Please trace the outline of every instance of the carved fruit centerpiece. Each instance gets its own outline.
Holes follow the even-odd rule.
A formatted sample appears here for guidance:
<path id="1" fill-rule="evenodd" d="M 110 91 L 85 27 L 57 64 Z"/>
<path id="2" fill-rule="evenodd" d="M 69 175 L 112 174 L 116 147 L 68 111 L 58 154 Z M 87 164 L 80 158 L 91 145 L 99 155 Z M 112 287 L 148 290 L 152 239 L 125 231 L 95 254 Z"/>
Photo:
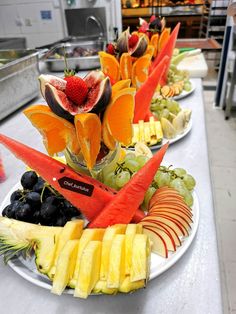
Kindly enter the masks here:
<path id="1" fill-rule="evenodd" d="M 43 137 L 43 141 L 50 156 L 63 152 L 69 165 L 78 170 L 87 171 L 98 170 L 114 159 L 119 152 L 119 143 L 126 146 L 130 144 L 132 137 L 132 123 L 134 108 L 134 101 L 135 89 L 130 87 L 129 82 L 119 82 L 111 87 L 110 79 L 101 71 L 91 71 L 83 78 L 81 78 L 66 69 L 64 78 L 48 75 L 40 75 L 39 79 L 41 94 L 46 101 L 48 106 L 44 105 L 35 105 L 24 110 L 24 113 L 31 122 L 39 131 Z"/>

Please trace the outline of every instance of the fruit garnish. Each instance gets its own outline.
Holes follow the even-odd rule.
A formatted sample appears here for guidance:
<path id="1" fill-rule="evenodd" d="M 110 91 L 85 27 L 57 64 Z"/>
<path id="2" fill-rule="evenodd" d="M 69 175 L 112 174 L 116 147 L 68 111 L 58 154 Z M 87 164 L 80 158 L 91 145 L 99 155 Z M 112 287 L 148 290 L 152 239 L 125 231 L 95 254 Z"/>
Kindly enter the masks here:
<path id="1" fill-rule="evenodd" d="M 128 53 L 123 53 L 120 58 L 120 70 L 121 78 L 122 80 L 131 79 L 132 71 L 132 58 L 130 54 Z"/>
<path id="2" fill-rule="evenodd" d="M 115 150 L 116 146 L 116 141 L 112 135 L 111 134 L 108 128 L 107 123 L 104 119 L 102 125 L 102 138 L 105 145 L 111 150 Z"/>
<path id="3" fill-rule="evenodd" d="M 151 44 L 154 48 L 154 52 L 153 55 L 155 58 L 159 50 L 158 49 L 158 45 L 160 37 L 161 36 L 157 33 L 155 34 L 151 37 Z"/>
<path id="4" fill-rule="evenodd" d="M 86 113 L 82 114 L 75 115 L 74 125 L 75 123 L 76 132 L 78 141 L 81 148 L 81 152 L 88 168 L 90 170 L 92 169 L 96 162 L 97 157 L 100 150 L 101 142 L 101 122 L 99 118 L 96 114 L 90 113 Z"/>
<path id="5" fill-rule="evenodd" d="M 36 105 L 28 108 L 23 111 L 23 112 L 30 121 L 34 127 L 36 127 L 40 133 L 43 137 L 43 141 L 48 153 L 52 156 L 57 153 L 62 152 L 68 146 L 74 153 L 79 154 L 80 148 L 78 144 L 74 125 L 66 120 L 53 113 L 50 108 L 44 105 Z"/>
<path id="6" fill-rule="evenodd" d="M 133 118 L 134 104 L 135 88 L 126 88 L 116 92 L 110 103 L 107 108 L 104 115 L 104 123 L 106 123 L 108 129 L 113 138 L 127 147 L 130 143 L 132 138 L 132 124 L 131 122 Z"/>
<path id="7" fill-rule="evenodd" d="M 129 88 L 131 83 L 131 80 L 129 79 L 123 79 L 115 83 L 112 87 L 112 96 L 114 96 L 116 92 L 121 90 L 125 88 Z"/>
<path id="8" fill-rule="evenodd" d="M 151 56 L 152 59 L 154 54 L 155 49 L 153 45 L 148 45 L 146 51 L 145 50 L 145 55 L 148 54 Z"/>
<path id="9" fill-rule="evenodd" d="M 81 106 L 87 97 L 88 89 L 86 82 L 81 78 L 77 76 L 69 76 L 64 78 L 64 80 L 67 82 L 65 90 L 65 93 L 69 98 L 71 100 L 76 104 L 79 106 Z"/>
<path id="10" fill-rule="evenodd" d="M 149 68 L 151 63 L 151 56 L 148 54 L 137 59 L 133 65 L 132 70 L 132 85 L 138 89 L 146 80 L 148 76 L 149 72 Z"/>
<path id="11" fill-rule="evenodd" d="M 165 28 L 161 34 L 160 35 L 158 43 L 158 51 L 159 53 L 167 42 L 170 36 L 170 28 Z"/>
<path id="12" fill-rule="evenodd" d="M 130 48 L 134 48 L 137 43 L 139 40 L 139 36 L 135 34 L 133 34 L 129 37 L 128 42 L 128 44 Z"/>
<path id="13" fill-rule="evenodd" d="M 101 68 L 103 72 L 105 75 L 109 75 L 114 81 L 115 82 L 119 81 L 120 76 L 119 65 L 118 61 L 117 60 L 114 56 L 102 51 L 99 52 L 99 53 Z"/>
<path id="14" fill-rule="evenodd" d="M 115 51 L 116 53 L 115 49 L 116 51 L 114 44 L 110 43 L 108 43 L 106 47 L 106 52 L 112 55 L 114 55 L 116 54 Z"/>

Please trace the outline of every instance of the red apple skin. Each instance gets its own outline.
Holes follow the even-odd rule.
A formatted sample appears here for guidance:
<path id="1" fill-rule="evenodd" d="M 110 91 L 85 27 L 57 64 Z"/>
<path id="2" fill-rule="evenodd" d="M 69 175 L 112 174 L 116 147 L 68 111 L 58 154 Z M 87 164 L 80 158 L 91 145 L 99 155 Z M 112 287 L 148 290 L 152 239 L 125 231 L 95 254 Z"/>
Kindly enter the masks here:
<path id="1" fill-rule="evenodd" d="M 159 227 L 157 228 L 162 228 L 163 230 L 167 230 L 171 235 L 174 241 L 176 246 L 181 246 L 181 242 L 179 237 L 176 232 L 172 227 L 167 225 L 164 223 L 151 219 L 146 219 L 143 223 L 142 221 L 139 223 L 144 224 L 154 224 L 152 225 Z M 169 231 L 170 229 L 171 231 L 171 232 Z M 174 234 L 174 236 L 172 235 L 173 234 Z M 172 232 L 172 234 L 171 233 Z"/>
<path id="2" fill-rule="evenodd" d="M 183 226 L 187 231 L 191 229 L 191 225 L 182 217 L 176 214 L 170 213 L 165 213 L 167 212 L 162 213 L 158 212 L 159 213 L 155 213 L 155 215 L 160 216 L 164 216 L 169 217 L 175 219 L 181 224 L 183 225 Z"/>
<path id="3" fill-rule="evenodd" d="M 176 251 L 176 247 L 175 242 L 172 236 L 168 230 L 164 230 L 164 228 L 162 229 L 156 225 L 151 223 L 144 223 L 143 226 L 144 230 L 146 228 L 152 229 L 152 231 L 159 233 L 160 236 L 162 236 L 162 234 L 160 234 L 160 232 L 166 233 L 165 234 L 169 239 L 171 242 L 171 247 L 172 245 L 171 249 L 168 244 L 168 243 L 164 237 L 163 235 L 163 239 L 165 241 L 167 248 L 168 251 Z"/>
<path id="4" fill-rule="evenodd" d="M 149 213 L 158 214 L 166 214 L 164 213 L 168 214 L 172 214 L 174 218 L 174 216 L 176 216 L 181 218 L 185 220 L 188 225 L 191 226 L 189 225 L 193 222 L 191 218 L 185 213 L 181 211 L 168 209 L 162 209 L 158 210 L 156 209 L 152 211 Z"/>
<path id="5" fill-rule="evenodd" d="M 146 227 L 148 228 L 143 229 L 144 234 L 146 229 L 147 231 L 152 233 L 162 242 L 164 250 L 163 254 L 160 253 L 159 255 L 164 256 L 162 257 L 168 258 L 168 252 L 166 244 L 163 238 L 157 233 L 151 230 L 149 229 L 151 228 Z"/>
<path id="6" fill-rule="evenodd" d="M 181 208 L 186 211 L 192 213 L 192 209 L 189 207 L 183 202 L 176 200 L 172 199 L 174 200 L 171 200 L 167 201 L 169 200 L 158 201 L 152 204 L 154 205 L 150 206 L 149 205 L 149 210 L 153 208 L 153 207 L 160 206 L 173 206 Z"/>
<path id="7" fill-rule="evenodd" d="M 171 206 L 155 205 L 157 206 L 153 206 L 149 211 L 149 213 L 151 213 L 157 211 L 169 211 L 175 213 L 179 213 L 181 216 L 181 213 L 184 217 L 188 217 L 185 219 L 190 219 L 190 222 L 192 222 L 192 219 L 191 219 L 193 215 L 192 214 L 192 213 L 186 211 L 179 207 Z"/>

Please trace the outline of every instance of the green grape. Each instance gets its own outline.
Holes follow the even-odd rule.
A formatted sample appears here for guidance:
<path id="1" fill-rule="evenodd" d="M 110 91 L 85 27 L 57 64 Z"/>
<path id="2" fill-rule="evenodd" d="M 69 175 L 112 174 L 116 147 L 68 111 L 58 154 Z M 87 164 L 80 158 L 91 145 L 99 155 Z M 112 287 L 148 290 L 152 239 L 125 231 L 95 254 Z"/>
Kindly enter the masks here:
<path id="1" fill-rule="evenodd" d="M 135 160 L 129 159 L 127 160 L 125 160 L 125 164 L 124 166 L 128 168 L 131 172 L 136 172 L 138 171 L 140 167 L 139 168 L 139 163 L 134 159 Z"/>
<path id="2" fill-rule="evenodd" d="M 146 162 L 150 159 L 146 156 L 142 155 L 138 155 L 137 157 L 136 155 L 136 160 L 138 163 L 140 168 L 142 168 Z"/>
<path id="3" fill-rule="evenodd" d="M 156 183 L 157 183 L 159 187 L 165 186 L 169 186 L 171 181 L 171 178 L 169 173 L 167 172 L 161 172 L 159 176 L 157 178 Z"/>
<path id="4" fill-rule="evenodd" d="M 148 209 L 148 206 L 149 202 L 153 195 L 156 191 L 157 190 L 153 187 L 149 187 L 145 194 L 145 195 L 144 199 L 143 204 L 146 210 Z"/>
<path id="5" fill-rule="evenodd" d="M 177 102 L 169 100 L 167 104 L 167 107 L 170 112 L 174 114 L 178 113 L 180 109 L 179 106 L 179 104 Z"/>
<path id="6" fill-rule="evenodd" d="M 163 106 L 160 108 L 164 109 L 167 104 L 167 99 L 161 99 L 160 104 L 161 105 Z"/>
<path id="7" fill-rule="evenodd" d="M 190 191 L 187 190 L 185 193 L 185 195 L 183 196 L 186 203 L 190 208 L 193 204 L 193 197 Z"/>
<path id="8" fill-rule="evenodd" d="M 124 161 L 126 161 L 131 160 L 136 158 L 134 157 L 136 157 L 134 153 L 130 152 L 131 153 L 127 153 L 124 159 Z"/>
<path id="9" fill-rule="evenodd" d="M 127 171 L 123 171 L 121 172 L 116 175 L 115 182 L 118 188 L 122 188 L 130 179 L 130 173 Z"/>
<path id="10" fill-rule="evenodd" d="M 155 175 L 154 178 L 154 180 L 157 184 L 157 181 L 162 172 L 159 170 L 158 170 Z"/>
<path id="11" fill-rule="evenodd" d="M 177 190 L 178 191 L 182 189 L 186 189 L 186 187 L 182 179 L 178 178 L 175 179 L 170 182 L 170 187 L 171 187 Z"/>
<path id="12" fill-rule="evenodd" d="M 191 83 L 188 81 L 186 82 L 185 82 L 183 87 L 185 91 L 189 92 L 190 90 L 191 92 L 192 87 Z"/>
<path id="13" fill-rule="evenodd" d="M 183 177 L 183 181 L 188 190 L 191 190 L 195 187 L 196 183 L 195 179 L 190 175 L 189 174 L 185 174 Z"/>
<path id="14" fill-rule="evenodd" d="M 104 180 L 104 184 L 105 184 L 112 188 L 117 189 L 116 180 L 116 174 L 115 176 L 114 172 L 109 173 L 107 176 L 106 176 Z"/>
<path id="15" fill-rule="evenodd" d="M 179 177 L 181 177 L 185 175 L 187 173 L 185 169 L 181 168 L 176 168 L 172 170 L 174 171 L 174 173 Z"/>

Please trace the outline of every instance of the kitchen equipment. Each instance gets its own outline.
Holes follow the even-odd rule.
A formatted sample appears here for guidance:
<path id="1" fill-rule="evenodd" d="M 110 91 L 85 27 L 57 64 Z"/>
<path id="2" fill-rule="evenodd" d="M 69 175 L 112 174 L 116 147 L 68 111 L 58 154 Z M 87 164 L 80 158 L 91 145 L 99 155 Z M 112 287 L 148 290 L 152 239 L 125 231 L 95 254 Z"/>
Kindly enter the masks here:
<path id="1" fill-rule="evenodd" d="M 0 100 L 1 98 L 0 107 L 0 121 L 19 108 L 31 100 L 38 95 L 39 91 L 37 78 L 39 74 L 38 67 L 38 56 L 39 52 L 35 50 L 0 50 Z"/>
<path id="2" fill-rule="evenodd" d="M 55 72 L 59 72 L 64 71 L 65 67 L 64 55 L 66 52 L 66 56 L 69 69 L 73 69 L 77 72 L 80 70 L 84 70 L 95 69 L 100 67 L 98 52 L 105 49 L 105 42 L 100 40 L 90 40 L 76 41 L 76 37 L 74 37 L 71 42 L 63 43 L 57 45 L 53 47 L 45 54 L 44 59 L 49 71 Z"/>
<path id="3" fill-rule="evenodd" d="M 25 49 L 26 47 L 26 38 L 13 38 L 8 37 L 10 38 L 0 38 L 0 49 Z"/>

